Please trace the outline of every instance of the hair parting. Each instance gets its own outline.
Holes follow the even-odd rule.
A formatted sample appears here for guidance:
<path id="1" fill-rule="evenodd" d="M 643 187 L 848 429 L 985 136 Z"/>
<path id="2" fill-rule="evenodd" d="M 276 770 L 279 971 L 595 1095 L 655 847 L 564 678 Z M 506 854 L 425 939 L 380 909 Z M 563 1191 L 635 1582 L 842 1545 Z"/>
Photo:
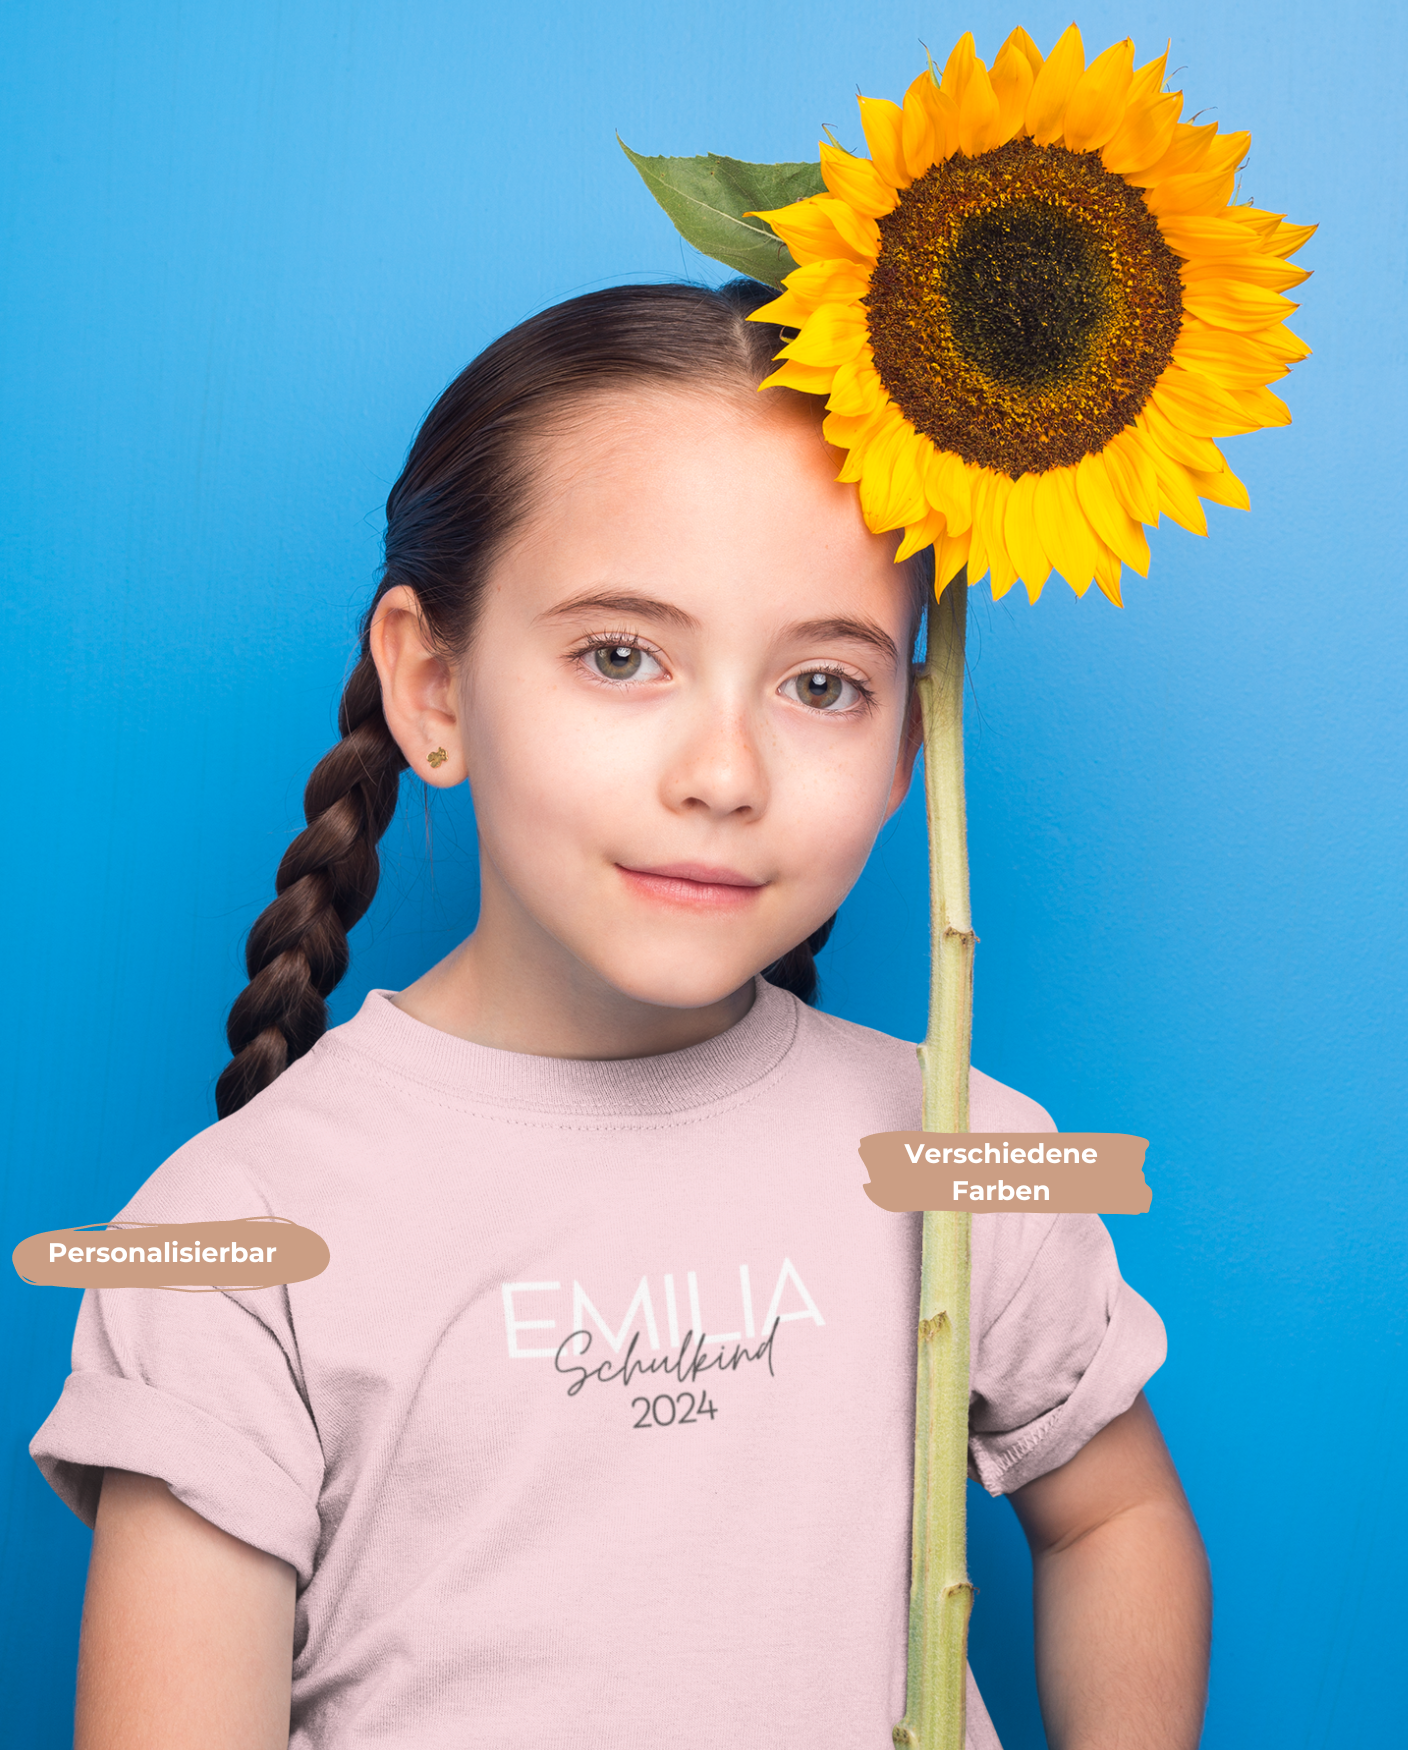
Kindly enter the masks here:
<path id="1" fill-rule="evenodd" d="M 388 590 L 405 584 L 415 593 L 429 638 L 450 655 L 469 648 L 488 570 L 506 541 L 530 512 L 535 483 L 531 441 L 588 397 L 632 385 L 673 385 L 749 394 L 768 373 L 783 338 L 779 327 L 746 319 L 776 293 L 760 283 L 741 278 L 716 289 L 676 284 L 623 286 L 585 294 L 531 317 L 490 344 L 447 388 L 428 413 L 386 502 L 385 563 L 377 590 L 362 620 L 359 658 L 345 686 L 338 715 L 340 739 L 313 771 L 304 795 L 305 827 L 290 844 L 276 875 L 276 897 L 252 926 L 245 951 L 249 983 L 230 1009 L 226 1034 L 233 1055 L 216 1084 L 216 1106 L 221 1119 L 237 1111 L 314 1045 L 328 1025 L 327 998 L 348 969 L 348 933 L 373 901 L 380 871 L 376 846 L 394 816 L 405 759 L 386 725 L 369 636 L 377 606 Z M 832 918 L 762 974 L 807 1002 L 816 1000 L 815 956 L 830 934 Z"/>

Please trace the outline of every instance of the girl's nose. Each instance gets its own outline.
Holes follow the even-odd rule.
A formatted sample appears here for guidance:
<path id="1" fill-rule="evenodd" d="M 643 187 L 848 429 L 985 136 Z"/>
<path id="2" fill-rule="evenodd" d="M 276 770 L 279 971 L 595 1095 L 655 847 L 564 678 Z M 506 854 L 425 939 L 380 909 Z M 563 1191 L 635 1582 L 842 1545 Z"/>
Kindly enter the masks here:
<path id="1" fill-rule="evenodd" d="M 702 709 L 682 737 L 670 751 L 662 773 L 662 795 L 667 807 L 684 812 L 703 812 L 715 817 L 758 818 L 766 807 L 769 789 L 767 772 L 755 725 L 742 708 Z"/>

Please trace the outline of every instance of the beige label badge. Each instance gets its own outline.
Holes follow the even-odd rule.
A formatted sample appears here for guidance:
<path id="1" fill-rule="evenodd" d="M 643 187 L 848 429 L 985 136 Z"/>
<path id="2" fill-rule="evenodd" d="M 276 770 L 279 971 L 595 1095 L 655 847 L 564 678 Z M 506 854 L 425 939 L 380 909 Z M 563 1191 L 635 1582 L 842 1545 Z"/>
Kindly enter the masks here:
<path id="1" fill-rule="evenodd" d="M 871 1201 L 889 1212 L 944 1211 L 1139 1214 L 1149 1211 L 1153 1194 L 1142 1173 L 1148 1139 L 1117 1133 L 983 1133 L 949 1134 L 908 1131 L 873 1134 L 862 1139 L 858 1150 L 871 1176 L 864 1189 Z"/>
<path id="2" fill-rule="evenodd" d="M 314 1232 L 278 1216 L 260 1216 L 230 1220 L 177 1224 L 105 1223 L 32 1235 L 13 1249 L 12 1258 L 17 1273 L 30 1284 L 78 1287 L 137 1287 L 194 1290 L 251 1289 L 305 1281 L 323 1272 L 331 1257 L 326 1242 Z"/>

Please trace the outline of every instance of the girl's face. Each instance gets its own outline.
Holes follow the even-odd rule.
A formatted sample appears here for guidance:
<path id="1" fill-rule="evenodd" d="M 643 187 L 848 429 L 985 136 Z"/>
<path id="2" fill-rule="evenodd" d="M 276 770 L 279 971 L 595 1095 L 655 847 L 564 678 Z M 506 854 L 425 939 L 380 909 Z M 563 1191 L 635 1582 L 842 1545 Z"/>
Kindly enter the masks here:
<path id="1" fill-rule="evenodd" d="M 419 773 L 440 784 L 471 780 L 484 873 L 480 930 L 506 931 L 530 981 L 541 972 L 651 1005 L 693 1009 L 721 1001 L 829 918 L 857 879 L 881 825 L 904 797 L 918 741 L 908 677 L 915 602 L 908 570 L 892 562 L 897 538 L 867 531 L 853 486 L 836 483 L 837 453 L 822 441 L 815 410 L 789 391 L 769 391 L 755 403 L 720 395 L 637 392 L 595 402 L 542 442 L 534 459 L 537 505 L 492 569 L 469 656 L 446 680 L 445 712 L 403 745 Z M 450 757 L 430 773 L 420 743 L 431 733 Z"/>

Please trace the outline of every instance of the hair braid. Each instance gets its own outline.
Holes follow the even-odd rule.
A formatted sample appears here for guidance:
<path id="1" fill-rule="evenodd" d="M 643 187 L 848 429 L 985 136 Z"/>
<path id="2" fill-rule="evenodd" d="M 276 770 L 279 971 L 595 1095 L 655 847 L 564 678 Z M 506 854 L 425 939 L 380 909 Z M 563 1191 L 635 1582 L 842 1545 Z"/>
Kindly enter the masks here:
<path id="1" fill-rule="evenodd" d="M 376 846 L 394 815 L 405 760 L 384 721 L 378 676 L 366 646 L 346 685 L 339 710 L 340 741 L 315 767 L 303 796 L 307 826 L 289 845 L 276 874 L 276 898 L 259 916 L 249 934 L 245 958 L 250 981 L 230 1010 L 226 1032 L 233 1056 L 217 1083 L 216 1106 L 221 1119 L 241 1108 L 311 1047 L 327 1028 L 326 998 L 343 976 L 349 961 L 347 933 L 363 915 L 375 894 L 380 870 Z"/>

